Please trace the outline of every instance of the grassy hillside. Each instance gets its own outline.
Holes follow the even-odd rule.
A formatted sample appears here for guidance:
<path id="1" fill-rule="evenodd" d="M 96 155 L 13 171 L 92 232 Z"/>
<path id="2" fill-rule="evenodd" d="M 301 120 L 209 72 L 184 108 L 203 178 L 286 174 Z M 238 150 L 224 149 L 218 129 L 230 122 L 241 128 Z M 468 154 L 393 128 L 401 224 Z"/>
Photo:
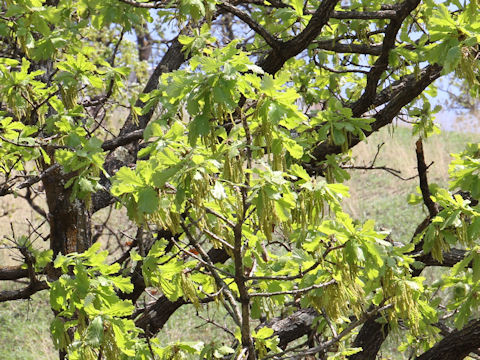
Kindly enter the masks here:
<path id="1" fill-rule="evenodd" d="M 354 148 L 353 153 L 354 164 L 358 166 L 370 165 L 377 151 L 379 145 L 383 144 L 375 162 L 376 167 L 384 166 L 401 171 L 400 176 L 410 180 L 402 180 L 383 170 L 350 170 L 351 178 L 347 183 L 350 188 L 350 198 L 345 201 L 345 209 L 355 218 L 359 220 L 374 219 L 378 227 L 391 231 L 392 237 L 396 241 L 409 241 L 416 227 L 424 218 L 426 214 L 421 205 L 411 206 L 405 204 L 408 194 L 415 193 L 418 183 L 416 164 L 415 142 L 418 138 L 412 138 L 410 128 L 398 127 L 393 130 L 385 129 L 370 137 L 367 143 L 360 144 Z M 467 142 L 480 142 L 480 134 L 469 134 L 454 132 L 444 132 L 431 138 L 424 142 L 425 160 L 427 165 L 433 162 L 429 169 L 428 178 L 430 184 L 434 183 L 444 186 L 448 186 L 448 168 L 451 158 L 450 154 L 462 151 Z"/>
<path id="2" fill-rule="evenodd" d="M 384 171 L 377 170 L 373 171 L 351 170 L 351 180 L 347 183 L 350 187 L 351 197 L 345 200 L 345 208 L 358 220 L 374 219 L 380 228 L 391 230 L 394 241 L 409 241 L 416 226 L 425 216 L 422 206 L 408 206 L 405 201 L 408 194 L 414 192 L 418 182 L 417 177 L 407 181 L 401 180 Z M 0 359 L 10 360 L 19 359 L 56 359 L 57 355 L 53 348 L 48 329 L 52 316 L 48 306 L 47 294 L 36 294 L 31 301 L 20 301 L 8 303 L 0 303 Z M 387 166 L 401 171 L 401 176 L 406 178 L 416 175 L 415 139 L 411 139 L 410 130 L 406 128 L 397 128 L 393 131 L 386 129 L 368 139 L 368 143 L 361 144 L 353 150 L 354 164 L 359 165 L 369 165 L 376 153 L 379 144 L 385 143 L 376 160 L 375 166 Z M 434 160 L 429 172 L 429 181 L 444 185 L 448 183 L 447 170 L 450 159 L 449 153 L 460 151 L 467 142 L 480 141 L 480 135 L 446 132 L 429 140 L 424 144 L 427 164 Z M 186 340 L 205 340 L 202 334 L 208 328 L 178 311 L 168 323 L 160 337 L 165 343 L 177 341 L 180 337 Z M 30 212 L 29 208 L 20 202 L 11 199 L 2 203 L 1 207 L 10 209 L 9 219 L 21 229 L 22 223 Z M 11 234 L 8 218 L 0 228 L 1 237 Z M 8 251 L 2 250 L 0 254 L 0 264 L 10 263 Z M 212 308 L 204 314 L 217 312 Z M 217 319 L 222 324 L 223 318 Z M 211 334 L 210 327 L 207 334 Z"/>

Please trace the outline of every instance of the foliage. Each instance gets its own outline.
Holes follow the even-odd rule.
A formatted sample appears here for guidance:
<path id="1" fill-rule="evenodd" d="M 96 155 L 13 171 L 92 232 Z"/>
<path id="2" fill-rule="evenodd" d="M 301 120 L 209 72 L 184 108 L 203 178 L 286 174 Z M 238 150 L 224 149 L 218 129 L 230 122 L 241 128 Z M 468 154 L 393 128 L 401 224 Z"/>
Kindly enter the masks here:
<path id="1" fill-rule="evenodd" d="M 0 19 L 2 49 L 0 62 L 1 130 L 0 167 L 4 179 L 0 194 L 24 197 L 49 225 L 49 236 L 34 231 L 7 239 L 21 253 L 24 263 L 14 270 L 0 268 L 1 279 L 28 278 L 27 288 L 0 294 L 0 301 L 27 298 L 37 291 L 48 290 L 55 318 L 51 325 L 52 337 L 62 359 L 180 359 L 185 357 L 250 359 L 315 354 L 332 358 L 370 358 L 369 342 L 375 342 L 374 357 L 391 329 L 404 334 L 403 348 L 426 357 L 437 350 L 440 329 L 455 325 L 443 338 L 468 353 L 480 345 L 460 331 L 476 326 L 480 274 L 478 186 L 479 148 L 475 143 L 456 156 L 450 167 L 451 184 L 448 190 L 428 183 L 422 141 L 439 131 L 433 117 L 439 108 L 431 105 L 436 79 L 450 73 L 478 92 L 480 23 L 477 2 L 441 2 L 408 0 L 397 4 L 352 0 L 346 11 L 338 1 L 234 2 L 183 0 L 176 3 L 122 0 L 5 1 Z M 409 201 L 424 204 L 428 214 L 408 243 L 399 245 L 371 219 L 363 222 L 352 218 L 342 207 L 342 200 L 349 196 L 347 167 L 355 167 L 349 149 L 405 113 L 416 123 L 411 134 L 417 138 L 419 193 Z M 210 301 L 225 310 L 234 325 L 229 328 L 216 324 L 233 338 L 230 344 L 181 341 L 166 346 L 153 337 L 178 307 L 192 303 L 197 311 Z M 93 243 L 92 213 L 114 204 L 117 210 L 125 209 L 136 233 L 121 253 L 101 249 L 101 242 Z M 165 53 L 147 79 L 141 64 L 133 62 L 131 34 L 136 33 L 138 52 L 149 46 L 145 32 L 152 21 L 171 24 L 166 33 L 180 32 L 162 48 Z M 448 265 L 451 271 L 433 284 L 420 275 L 424 266 Z M 44 210 L 31 200 L 33 186 L 41 180 L 48 210 Z M 37 235 L 51 242 L 48 250 L 35 249 L 30 238 Z M 362 337 L 361 326 L 382 323 L 381 329 Z M 313 314 L 308 323 L 299 325 L 291 319 L 303 312 Z M 152 303 L 141 302 L 146 288 L 159 295 Z M 296 328 L 290 336 L 279 317 Z M 159 44 L 167 37 L 159 26 L 157 33 Z M 288 344 L 306 335 L 308 340 L 295 346 Z M 122 108 L 131 112 L 121 123 Z M 375 170 L 375 158 L 366 169 Z"/>

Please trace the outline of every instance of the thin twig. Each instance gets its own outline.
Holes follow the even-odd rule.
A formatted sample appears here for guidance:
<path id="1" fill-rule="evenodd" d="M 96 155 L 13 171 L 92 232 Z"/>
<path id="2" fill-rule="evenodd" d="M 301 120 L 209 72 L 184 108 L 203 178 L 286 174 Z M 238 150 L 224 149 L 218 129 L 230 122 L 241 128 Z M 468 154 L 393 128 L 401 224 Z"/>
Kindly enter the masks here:
<path id="1" fill-rule="evenodd" d="M 230 330 L 226 327 L 219 324 L 213 320 L 208 318 L 206 318 L 199 314 L 197 314 L 198 317 L 203 320 L 208 324 L 215 325 L 213 326 L 217 327 L 230 335 L 235 339 L 236 339 L 235 334 Z M 195 327 L 197 329 L 207 324 L 202 324 Z"/>
<path id="2" fill-rule="evenodd" d="M 241 316 L 234 297 L 228 286 L 226 285 L 224 281 L 217 272 L 218 269 L 213 265 L 208 255 L 198 243 L 195 239 L 191 234 L 189 230 L 184 221 L 181 221 L 180 224 L 191 245 L 195 248 L 202 258 L 203 261 L 212 275 L 219 288 L 223 288 L 223 292 L 228 302 L 231 307 L 231 314 L 232 318 L 239 328 L 241 325 Z"/>
<path id="3" fill-rule="evenodd" d="M 296 290 L 290 290 L 274 292 L 260 293 L 250 293 L 249 296 L 252 297 L 270 297 L 278 295 L 293 295 L 302 294 L 311 291 L 311 290 L 323 288 L 330 285 L 337 283 L 338 282 L 334 279 L 333 279 L 321 284 L 315 284 L 311 286 L 304 288 Z"/>

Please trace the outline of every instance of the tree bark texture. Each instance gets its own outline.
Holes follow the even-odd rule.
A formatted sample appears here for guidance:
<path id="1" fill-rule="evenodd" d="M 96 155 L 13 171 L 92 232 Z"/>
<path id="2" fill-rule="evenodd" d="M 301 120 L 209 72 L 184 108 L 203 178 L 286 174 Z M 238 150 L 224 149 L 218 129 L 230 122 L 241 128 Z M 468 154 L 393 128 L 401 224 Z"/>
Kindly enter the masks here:
<path id="1" fill-rule="evenodd" d="M 47 218 L 50 228 L 50 242 L 54 257 L 60 253 L 65 254 L 73 252 L 85 252 L 91 245 L 91 214 L 84 200 L 70 198 L 71 192 L 71 188 L 65 189 L 65 184 L 68 178 L 59 167 L 47 175 L 42 180 L 46 195 L 48 210 Z"/>

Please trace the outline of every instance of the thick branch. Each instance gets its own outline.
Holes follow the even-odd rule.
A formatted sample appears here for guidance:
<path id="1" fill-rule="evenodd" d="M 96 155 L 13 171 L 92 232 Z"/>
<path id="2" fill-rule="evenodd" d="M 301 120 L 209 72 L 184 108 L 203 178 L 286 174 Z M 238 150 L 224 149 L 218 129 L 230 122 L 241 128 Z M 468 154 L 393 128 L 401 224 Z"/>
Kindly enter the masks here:
<path id="1" fill-rule="evenodd" d="M 3 266 L 5 267 L 0 267 L 0 281 L 3 280 L 17 280 L 23 278 L 28 277 L 28 270 L 24 269 L 20 266 Z"/>
<path id="2" fill-rule="evenodd" d="M 377 56 L 381 54 L 382 50 L 382 45 L 353 44 L 345 44 L 338 41 L 323 40 L 316 42 L 317 48 L 323 50 L 332 51 L 336 53 L 352 53 L 365 54 Z"/>
<path id="3" fill-rule="evenodd" d="M 428 67 L 423 69 L 419 74 L 414 74 L 414 73 L 402 76 L 401 78 L 393 82 L 388 86 L 382 90 L 378 93 L 373 101 L 372 105 L 376 107 L 380 106 L 388 102 L 406 87 L 408 87 L 415 83 L 418 79 L 420 77 L 424 76 L 426 71 L 428 71 Z"/>
<path id="4" fill-rule="evenodd" d="M 383 127 L 391 123 L 403 107 L 412 101 L 418 96 L 434 81 L 441 76 L 442 66 L 435 64 L 426 67 L 422 72 L 420 77 L 405 84 L 402 90 L 397 93 L 385 107 L 374 116 L 375 121 L 371 125 L 373 130 L 365 132 L 365 136 L 369 136 Z M 320 144 L 313 150 L 312 155 L 316 162 L 324 161 L 327 154 L 338 154 L 342 152 L 342 147 L 330 143 L 326 141 Z M 353 137 L 349 143 L 349 148 L 353 147 L 361 141 L 358 137 Z M 312 173 L 316 173 L 316 169 L 306 165 L 306 169 Z"/>
<path id="5" fill-rule="evenodd" d="M 323 0 L 305 28 L 301 33 L 289 41 L 282 43 L 280 50 L 272 49 L 264 60 L 260 61 L 259 65 L 263 68 L 264 71 L 270 74 L 274 74 L 279 71 L 287 60 L 297 55 L 309 46 L 309 45 L 320 33 L 323 27 L 327 24 L 335 6 L 338 2 L 338 0 Z"/>
<path id="6" fill-rule="evenodd" d="M 425 266 L 435 266 L 452 267 L 456 264 L 464 259 L 468 252 L 465 250 L 453 248 L 448 251 L 443 253 L 443 260 L 444 261 L 440 262 L 432 257 L 430 253 L 419 256 L 419 257 L 415 259 L 425 264 Z M 472 264 L 469 264 L 470 268 Z"/>
<path id="7" fill-rule="evenodd" d="M 451 333 L 443 338 L 443 339 L 430 349 L 420 356 L 415 359 L 417 360 L 460 360 L 465 358 L 470 353 L 476 350 L 480 347 L 480 320 L 474 320 L 462 329 Z"/>
<path id="8" fill-rule="evenodd" d="M 298 339 L 303 336 L 309 334 L 311 331 L 314 319 L 320 315 L 312 308 L 305 308 L 307 309 L 302 309 L 295 312 L 290 316 L 283 318 L 275 318 L 264 324 L 260 327 L 266 326 L 274 330 L 274 335 L 277 335 L 279 339 L 279 347 L 284 348 L 291 342 Z"/>
<path id="9" fill-rule="evenodd" d="M 397 12 L 394 10 L 381 10 L 377 11 L 334 11 L 331 17 L 337 19 L 357 19 L 364 20 L 385 19 L 389 19 L 393 18 L 397 16 Z"/>
<path id="10" fill-rule="evenodd" d="M 363 325 L 356 337 L 351 347 L 361 347 L 363 350 L 347 358 L 350 360 L 368 360 L 375 359 L 379 350 L 389 333 L 389 325 L 377 321 L 381 315 L 377 315 L 367 320 Z"/>
<path id="11" fill-rule="evenodd" d="M 423 200 L 429 212 L 431 218 L 435 217 L 438 212 L 438 206 L 432 201 L 428 183 L 427 174 L 427 166 L 425 162 L 423 148 L 423 144 L 420 138 L 416 143 L 417 166 L 419 177 L 419 184 L 422 194 Z"/>
<path id="12" fill-rule="evenodd" d="M 224 10 L 234 15 L 240 19 L 250 27 L 250 28 L 264 39 L 268 45 L 274 49 L 278 50 L 280 45 L 281 45 L 281 41 L 280 41 L 267 31 L 264 27 L 259 24 L 254 20 L 245 12 L 233 6 L 227 2 L 223 2 L 218 4 L 219 8 Z"/>
<path id="13" fill-rule="evenodd" d="M 359 116 L 368 110 L 375 96 L 379 80 L 389 64 L 389 55 L 390 51 L 395 45 L 395 40 L 404 20 L 419 4 L 421 0 L 407 0 L 401 4 L 396 12 L 396 17 L 392 18 L 386 30 L 381 54 L 374 64 L 367 78 L 367 82 L 364 93 L 362 95 L 352 108 L 353 114 L 355 116 Z"/>
<path id="14" fill-rule="evenodd" d="M 37 292 L 43 290 L 48 289 L 49 285 L 44 281 L 37 281 L 32 283 L 26 287 L 22 289 L 14 290 L 8 290 L 0 291 L 0 302 L 13 301 L 11 300 L 27 299 Z"/>
<path id="15" fill-rule="evenodd" d="M 102 145 L 102 149 L 106 151 L 110 151 L 115 149 L 118 147 L 126 145 L 135 141 L 137 141 L 143 138 L 143 134 L 144 130 L 142 129 L 137 129 L 139 130 L 134 130 L 130 132 L 123 135 L 121 135 L 110 140 L 106 140 Z"/>

